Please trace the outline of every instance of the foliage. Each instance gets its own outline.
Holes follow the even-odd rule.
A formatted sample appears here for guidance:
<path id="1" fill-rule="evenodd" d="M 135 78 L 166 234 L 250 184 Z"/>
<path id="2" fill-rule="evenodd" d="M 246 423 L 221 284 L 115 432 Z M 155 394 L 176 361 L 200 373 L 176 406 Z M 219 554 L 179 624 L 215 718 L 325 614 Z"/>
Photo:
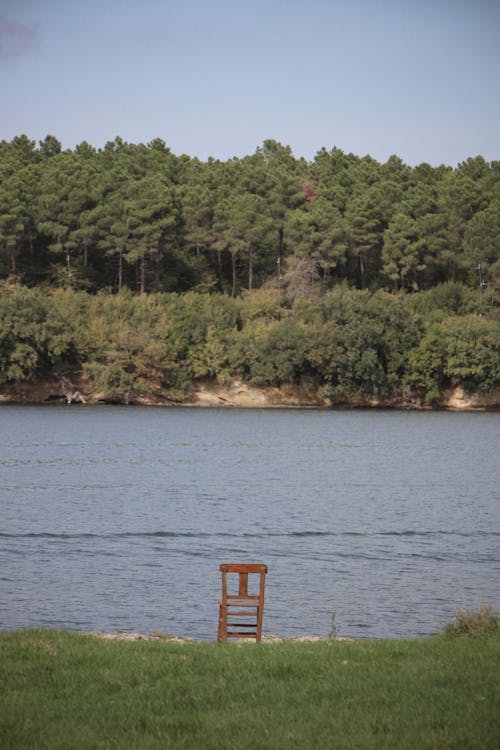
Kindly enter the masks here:
<path id="1" fill-rule="evenodd" d="M 108 398 L 115 398 L 128 402 L 137 396 L 152 395 L 157 391 L 166 390 L 173 399 L 184 397 L 192 375 L 186 355 L 188 343 L 183 334 L 173 323 L 160 299 L 154 295 L 135 297 L 129 292 L 125 291 L 117 295 L 98 295 L 92 302 L 90 308 L 90 332 L 94 347 L 92 355 L 83 365 L 86 374 L 90 376 L 98 390 L 102 390 Z"/>
<path id="2" fill-rule="evenodd" d="M 447 385 L 463 385 L 467 391 L 488 393 L 499 381 L 500 341 L 500 326 L 495 322 L 469 315 L 461 317 L 447 317 L 440 322 L 431 324 L 416 348 L 412 350 L 409 356 L 408 382 L 413 386 L 425 388 L 431 397 L 437 397 L 441 389 Z"/>
<path id="3" fill-rule="evenodd" d="M 496 635 L 500 632 L 500 613 L 490 606 L 485 606 L 476 611 L 461 611 L 456 613 L 454 620 L 446 625 L 444 629 L 444 635 L 448 637 L 482 637 Z"/>
<path id="4" fill-rule="evenodd" d="M 428 290 L 407 297 L 406 304 L 409 310 L 429 321 L 434 320 L 439 320 L 447 316 L 459 316 L 479 312 L 478 297 L 475 291 L 459 282 L 448 281 L 437 285 Z"/>
<path id="5" fill-rule="evenodd" d="M 32 381 L 48 375 L 57 375 L 66 373 L 78 368 L 89 346 L 87 337 L 88 333 L 82 325 L 79 297 L 59 289 L 53 294 L 48 303 L 46 294 L 40 289 L 31 289 L 3 284 L 0 296 L 0 382 L 11 381 Z"/>
<path id="6" fill-rule="evenodd" d="M 479 156 L 452 168 L 422 164 L 412 169 L 393 155 L 382 165 L 374 159 L 322 148 L 311 163 L 294 157 L 289 147 L 268 139 L 251 155 L 222 162 L 174 155 L 160 138 L 146 145 L 127 143 L 119 137 L 97 150 L 85 142 L 65 151 L 52 134 L 37 145 L 24 136 L 0 142 L 0 279 L 13 275 L 30 287 L 47 280 L 53 285 L 91 291 L 131 289 L 136 292 L 220 291 L 235 297 L 241 292 L 275 284 L 293 300 L 304 294 L 312 299 L 327 293 L 341 281 L 354 288 L 425 291 L 450 280 L 478 290 L 478 265 L 485 285 L 482 291 L 486 308 L 498 304 L 500 259 L 500 170 L 497 162 L 488 163 Z"/>
<path id="7" fill-rule="evenodd" d="M 254 289 L 235 299 L 225 294 L 171 293 L 135 295 L 124 287 L 117 295 L 101 292 L 95 295 L 68 289 L 27 288 L 5 281 L 0 298 L 0 382 L 26 381 L 84 372 L 104 398 L 127 402 L 144 396 L 177 400 L 186 399 L 193 381 L 209 378 L 225 382 L 236 376 L 258 385 L 304 385 L 337 402 L 403 398 L 405 388 L 424 390 L 429 401 L 437 399 L 444 387 L 461 386 L 467 391 L 487 394 L 498 385 L 500 326 L 494 318 L 481 318 L 468 312 L 474 305 L 474 294 L 463 285 L 448 283 L 423 293 L 421 297 L 355 290 L 344 283 L 315 300 L 297 298 L 291 306 L 283 289 Z"/>
<path id="8" fill-rule="evenodd" d="M 311 332 L 307 354 L 308 360 L 324 387 L 322 392 L 335 399 L 348 399 L 356 395 L 380 397 L 399 394 L 408 355 L 418 338 L 418 325 L 411 319 L 400 300 L 383 293 L 372 294 L 352 290 L 346 287 L 339 287 L 329 295 L 322 298 L 319 304 L 304 311 L 308 318 L 312 312 L 313 318 L 309 326 Z M 322 316 L 318 322 L 316 317 L 318 313 Z"/>

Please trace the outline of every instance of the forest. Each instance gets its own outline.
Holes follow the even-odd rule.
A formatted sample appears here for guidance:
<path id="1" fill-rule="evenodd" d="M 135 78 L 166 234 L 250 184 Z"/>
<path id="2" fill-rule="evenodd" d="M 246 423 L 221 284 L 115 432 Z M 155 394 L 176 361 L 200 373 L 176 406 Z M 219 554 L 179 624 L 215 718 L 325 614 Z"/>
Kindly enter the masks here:
<path id="1" fill-rule="evenodd" d="M 236 376 L 256 385 L 300 384 L 338 403 L 374 398 L 403 398 L 405 393 L 419 392 L 426 403 L 437 402 L 443 389 L 458 385 L 473 393 L 491 393 L 499 384 L 500 160 L 488 163 L 479 155 L 456 166 L 405 165 L 396 155 L 381 164 L 374 159 L 322 148 L 311 161 L 295 157 L 289 147 L 268 139 L 252 155 L 223 161 L 174 155 L 161 138 L 146 144 L 128 144 L 118 137 L 98 150 L 85 142 L 65 151 L 51 134 L 37 145 L 23 134 L 0 144 L 0 383 L 28 381 L 82 372 L 107 395 L 129 402 L 138 394 L 157 392 L 182 403 L 193 381 L 207 379 L 225 382 Z"/>

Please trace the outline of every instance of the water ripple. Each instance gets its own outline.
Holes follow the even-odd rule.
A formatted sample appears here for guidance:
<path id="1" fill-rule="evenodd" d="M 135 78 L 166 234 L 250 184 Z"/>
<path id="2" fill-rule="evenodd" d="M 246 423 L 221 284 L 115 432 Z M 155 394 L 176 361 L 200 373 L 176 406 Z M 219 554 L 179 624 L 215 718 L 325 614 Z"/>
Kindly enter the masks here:
<path id="1" fill-rule="evenodd" d="M 70 540 L 87 539 L 153 538 L 241 538 L 246 539 L 335 537 L 344 538 L 409 537 L 429 538 L 442 536 L 471 538 L 480 537 L 500 537 L 500 531 L 488 531 L 482 530 L 465 532 L 442 530 L 420 531 L 368 531 L 364 532 L 344 531 L 329 531 L 306 530 L 302 531 L 272 532 L 261 531 L 257 533 L 249 532 L 202 532 L 180 531 L 160 531 L 92 533 L 38 532 L 12 533 L 0 532 L 0 539 L 23 539 L 38 538 Z"/>

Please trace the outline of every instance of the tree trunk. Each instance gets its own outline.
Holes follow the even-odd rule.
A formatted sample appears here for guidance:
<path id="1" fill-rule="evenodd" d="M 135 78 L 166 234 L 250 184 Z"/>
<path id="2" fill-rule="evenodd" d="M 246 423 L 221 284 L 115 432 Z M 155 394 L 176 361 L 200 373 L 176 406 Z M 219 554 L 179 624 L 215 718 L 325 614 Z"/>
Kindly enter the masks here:
<path id="1" fill-rule="evenodd" d="M 278 256 L 279 264 L 281 264 L 283 258 L 284 250 L 284 230 L 282 226 L 279 228 L 278 245 Z"/>
<path id="2" fill-rule="evenodd" d="M 278 257 L 277 261 L 278 279 L 278 287 L 281 288 L 282 284 L 281 285 L 282 279 L 281 272 L 282 264 L 284 253 L 284 230 L 283 226 L 280 226 L 278 234 Z"/>
<path id="3" fill-rule="evenodd" d="M 224 288 L 223 284 L 222 261 L 222 254 L 221 250 L 217 250 L 217 270 L 218 290 L 222 293 Z"/>
<path id="4" fill-rule="evenodd" d="M 68 288 L 72 289 L 72 276 L 71 257 L 71 253 L 68 251 L 66 255 L 67 274 L 68 284 Z"/>
<path id="5" fill-rule="evenodd" d="M 235 298 L 236 294 L 236 253 L 232 252 L 231 251 L 232 273 L 232 288 L 231 297 Z"/>
<path id="6" fill-rule="evenodd" d="M 197 277 L 199 283 L 200 281 L 201 274 L 200 263 L 200 245 L 198 241 L 196 244 L 196 265 Z"/>
<path id="7" fill-rule="evenodd" d="M 145 293 L 145 283 L 146 267 L 146 263 L 145 254 L 143 253 L 141 257 L 140 266 L 140 288 L 139 292 L 141 296 Z"/>
<path id="8" fill-rule="evenodd" d="M 14 277 L 17 273 L 17 267 L 16 256 L 14 251 L 12 251 L 11 254 L 11 273 Z"/>
<path id="9" fill-rule="evenodd" d="M 160 249 L 156 254 L 156 265 L 155 284 L 155 288 L 158 293 L 160 290 L 161 268 L 161 261 L 162 259 Z"/>
<path id="10" fill-rule="evenodd" d="M 365 290 L 366 286 L 366 278 L 365 261 L 366 257 L 364 253 L 363 252 L 359 252 L 359 264 L 360 268 L 361 288 L 363 290 Z"/>
<path id="11" fill-rule="evenodd" d="M 249 291 L 252 291 L 253 285 L 253 249 L 251 245 L 248 248 L 248 287 Z"/>
<path id="12" fill-rule="evenodd" d="M 324 288 L 325 294 L 327 291 L 329 286 L 330 276 L 330 268 L 328 264 L 324 264 L 324 272 L 323 276 Z"/>
<path id="13" fill-rule="evenodd" d="M 122 249 L 120 249 L 118 255 L 118 291 L 120 292 L 122 288 L 123 282 L 123 253 Z"/>
<path id="14" fill-rule="evenodd" d="M 156 292 L 159 292 L 160 286 L 160 282 L 161 268 L 160 259 L 161 261 L 160 251 L 158 251 L 156 255 L 156 263 L 155 284 L 155 288 Z"/>

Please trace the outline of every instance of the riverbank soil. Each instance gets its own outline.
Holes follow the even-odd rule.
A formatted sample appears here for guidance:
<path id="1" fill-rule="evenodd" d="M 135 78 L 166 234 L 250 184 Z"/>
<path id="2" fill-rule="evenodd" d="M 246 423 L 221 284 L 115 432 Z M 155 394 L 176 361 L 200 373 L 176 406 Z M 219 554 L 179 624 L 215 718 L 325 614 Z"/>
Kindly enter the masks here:
<path id="1" fill-rule="evenodd" d="M 71 377 L 49 378 L 32 383 L 26 382 L 0 384 L 0 404 L 133 404 L 140 405 L 247 408 L 314 408 L 318 409 L 343 408 L 383 408 L 428 409 L 432 407 L 424 401 L 423 393 L 413 392 L 404 399 L 377 400 L 373 399 L 365 400 L 361 398 L 336 402 L 319 396 L 316 391 L 295 385 L 257 387 L 236 378 L 222 385 L 215 380 L 195 381 L 185 399 L 175 400 L 159 387 L 151 388 L 148 395 L 132 394 L 127 397 L 111 397 L 94 389 L 91 380 L 80 374 Z M 467 393 L 459 386 L 443 392 L 432 408 L 466 411 L 500 409 L 500 388 L 487 397 Z"/>

